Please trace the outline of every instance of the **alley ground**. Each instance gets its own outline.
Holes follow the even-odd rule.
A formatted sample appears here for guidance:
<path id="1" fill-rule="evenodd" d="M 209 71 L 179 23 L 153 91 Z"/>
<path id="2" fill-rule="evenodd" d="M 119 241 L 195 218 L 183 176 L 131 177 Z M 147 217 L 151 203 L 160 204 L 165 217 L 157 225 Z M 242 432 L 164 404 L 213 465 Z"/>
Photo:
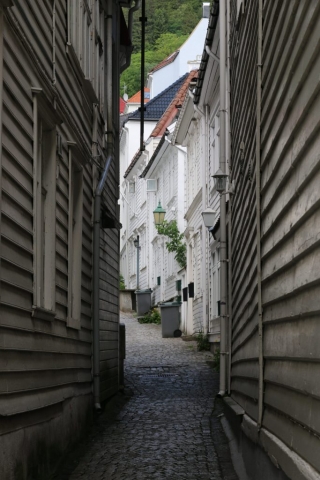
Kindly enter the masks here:
<path id="1" fill-rule="evenodd" d="M 212 367 L 212 355 L 208 352 L 197 352 L 195 342 L 185 342 L 180 338 L 162 339 L 160 325 L 140 325 L 132 315 L 122 315 L 121 321 L 126 324 L 126 333 L 127 345 L 125 367 L 125 391 L 114 398 L 107 406 L 104 412 L 96 421 L 87 438 L 72 452 L 68 455 L 55 476 L 54 480 L 76 480 L 80 479 L 101 480 L 178 480 L 182 479 L 203 480 L 237 480 L 230 458 L 229 448 L 218 418 L 219 407 L 214 410 L 215 396 L 218 391 L 218 375 Z"/>

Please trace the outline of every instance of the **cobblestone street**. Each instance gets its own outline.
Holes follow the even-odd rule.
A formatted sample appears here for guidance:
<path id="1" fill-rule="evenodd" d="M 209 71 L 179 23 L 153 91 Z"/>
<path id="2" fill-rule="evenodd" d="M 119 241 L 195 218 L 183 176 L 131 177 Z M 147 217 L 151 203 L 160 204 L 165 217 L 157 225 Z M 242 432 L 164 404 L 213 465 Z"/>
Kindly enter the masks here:
<path id="1" fill-rule="evenodd" d="M 213 440 L 211 417 L 215 396 L 218 391 L 218 375 L 209 364 L 213 356 L 208 352 L 196 352 L 195 342 L 185 342 L 181 338 L 161 339 L 161 325 L 141 325 L 130 315 L 122 315 L 121 321 L 126 324 L 126 333 L 127 345 L 125 367 L 125 394 L 117 397 L 100 417 L 86 441 L 79 447 L 81 451 L 66 459 L 55 480 L 97 479 L 112 480 L 144 480 L 163 479 L 222 480 L 226 478 L 222 475 Z"/>

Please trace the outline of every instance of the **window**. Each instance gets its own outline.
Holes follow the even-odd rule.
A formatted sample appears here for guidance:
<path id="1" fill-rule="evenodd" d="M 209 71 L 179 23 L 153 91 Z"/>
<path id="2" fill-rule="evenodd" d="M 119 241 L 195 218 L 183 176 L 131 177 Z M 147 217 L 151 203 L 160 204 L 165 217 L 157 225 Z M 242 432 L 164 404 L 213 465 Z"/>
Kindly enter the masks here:
<path id="1" fill-rule="evenodd" d="M 218 248 L 212 255 L 211 260 L 211 278 L 210 293 L 211 291 L 210 300 L 210 315 L 211 319 L 220 316 L 220 253 Z"/>
<path id="2" fill-rule="evenodd" d="M 47 100 L 41 88 L 34 87 L 32 91 L 33 95 L 33 117 L 34 121 L 33 132 L 34 139 L 33 148 L 33 167 L 34 171 L 33 200 L 34 225 L 33 252 L 33 267 L 34 282 L 33 309 L 32 316 L 46 320 L 53 320 L 55 316 L 55 288 L 56 214 L 56 158 L 57 142 L 56 125 L 62 123 L 52 106 Z"/>
<path id="3" fill-rule="evenodd" d="M 129 182 L 129 193 L 135 193 L 135 182 Z"/>
<path id="4" fill-rule="evenodd" d="M 157 190 L 157 181 L 154 179 L 148 179 L 146 180 L 147 184 L 147 192 L 156 192 Z"/>
<path id="5" fill-rule="evenodd" d="M 81 324 L 81 303 L 82 257 L 82 228 L 83 206 L 83 170 L 81 165 L 73 159 L 73 150 L 69 146 L 69 211 L 68 234 L 68 313 L 67 326 L 79 329 Z"/>
<path id="6" fill-rule="evenodd" d="M 132 239 L 131 245 L 130 266 L 130 274 L 131 276 L 136 275 L 136 271 L 137 255 L 137 250 L 134 245 L 133 241 Z"/>
<path id="7" fill-rule="evenodd" d="M 68 44 L 71 44 L 75 52 L 85 77 L 87 79 L 91 78 L 92 46 L 92 13 L 87 0 L 78 1 L 68 0 Z"/>
<path id="8" fill-rule="evenodd" d="M 146 183 L 144 179 L 140 179 L 139 184 L 140 182 L 140 206 L 141 206 L 145 203 L 147 199 L 146 188 Z"/>
<path id="9" fill-rule="evenodd" d="M 210 132 L 211 138 L 210 161 L 210 174 L 211 182 L 210 187 L 213 188 L 214 186 L 214 180 L 212 177 L 217 171 L 219 169 L 220 159 L 219 157 L 220 153 L 220 117 L 218 112 L 214 117 L 211 126 Z"/>
<path id="10" fill-rule="evenodd" d="M 174 252 L 168 252 L 168 273 L 168 277 L 172 276 L 175 272 L 174 271 L 174 263 L 175 259 L 174 258 Z"/>
<path id="11" fill-rule="evenodd" d="M 146 253 L 147 249 L 146 240 L 146 234 L 145 230 L 141 233 L 140 238 L 140 244 L 141 248 L 140 253 L 140 267 L 142 270 L 145 266 L 146 268 Z"/>

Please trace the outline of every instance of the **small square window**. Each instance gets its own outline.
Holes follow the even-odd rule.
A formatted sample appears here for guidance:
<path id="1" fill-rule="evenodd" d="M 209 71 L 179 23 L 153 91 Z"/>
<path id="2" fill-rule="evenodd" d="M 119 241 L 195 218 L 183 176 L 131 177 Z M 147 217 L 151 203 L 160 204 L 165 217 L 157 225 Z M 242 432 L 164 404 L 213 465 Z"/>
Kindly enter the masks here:
<path id="1" fill-rule="evenodd" d="M 147 192 L 156 192 L 157 190 L 157 181 L 154 179 L 147 179 Z"/>

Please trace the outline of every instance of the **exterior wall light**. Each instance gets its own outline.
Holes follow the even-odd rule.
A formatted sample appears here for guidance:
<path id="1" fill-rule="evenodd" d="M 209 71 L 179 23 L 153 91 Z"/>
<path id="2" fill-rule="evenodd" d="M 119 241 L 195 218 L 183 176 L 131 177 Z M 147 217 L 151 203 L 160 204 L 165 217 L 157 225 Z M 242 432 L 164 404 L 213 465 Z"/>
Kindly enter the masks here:
<path id="1" fill-rule="evenodd" d="M 214 178 L 216 190 L 219 193 L 223 193 L 226 189 L 226 183 L 228 175 L 225 173 L 223 173 L 221 169 L 217 169 L 219 170 L 212 176 Z"/>
<path id="2" fill-rule="evenodd" d="M 207 229 L 210 229 L 214 224 L 216 213 L 216 211 L 210 208 L 206 208 L 201 214 L 202 214 L 203 222 Z"/>
<path id="3" fill-rule="evenodd" d="M 159 203 L 156 209 L 153 211 L 154 219 L 155 226 L 159 226 L 163 225 L 166 212 L 162 207 L 161 204 L 160 200 Z"/>

